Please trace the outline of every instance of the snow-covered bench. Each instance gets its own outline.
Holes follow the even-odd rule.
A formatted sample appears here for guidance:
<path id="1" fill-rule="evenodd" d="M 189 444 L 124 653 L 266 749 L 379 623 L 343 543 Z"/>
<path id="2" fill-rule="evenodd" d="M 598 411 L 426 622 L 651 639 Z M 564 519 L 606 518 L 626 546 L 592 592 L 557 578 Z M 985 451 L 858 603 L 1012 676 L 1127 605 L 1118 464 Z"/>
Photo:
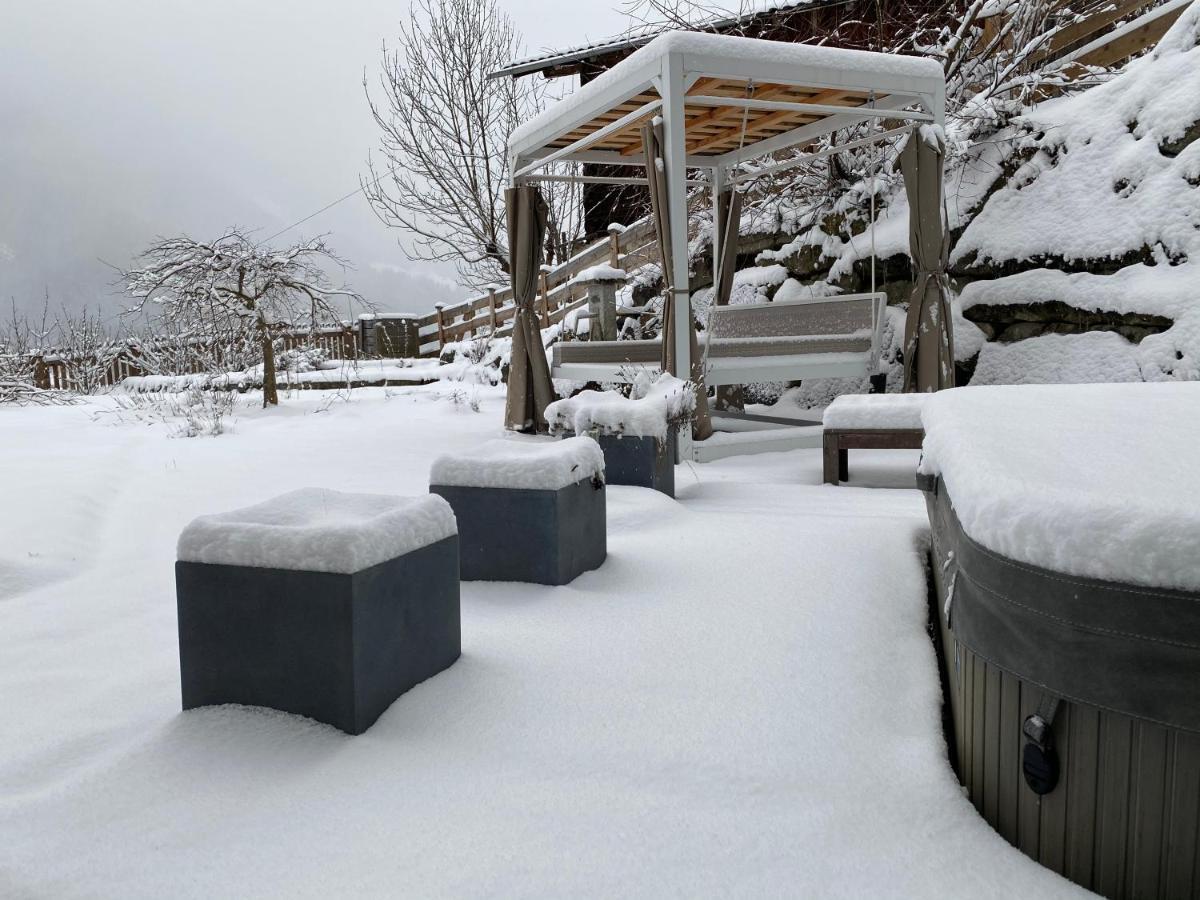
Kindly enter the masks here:
<path id="1" fill-rule="evenodd" d="M 878 293 L 724 306 L 712 310 L 711 334 L 716 336 L 707 345 L 706 384 L 711 386 L 817 378 L 878 376 L 887 295 Z M 660 340 L 558 342 L 553 346 L 552 376 L 582 382 L 618 383 L 631 381 L 640 369 L 658 368 L 661 356 Z"/>
<path id="2" fill-rule="evenodd" d="M 611 484 L 647 487 L 674 497 L 674 474 L 677 429 L 689 420 L 695 406 L 695 392 L 687 383 L 668 374 L 662 374 L 653 380 L 644 372 L 636 376 L 628 398 L 618 391 L 584 390 L 572 397 L 548 404 L 545 415 L 552 434 L 590 435 L 599 443 L 604 455 L 606 481 Z"/>
<path id="3" fill-rule="evenodd" d="M 848 479 L 848 449 L 921 449 L 924 434 L 921 421 L 921 411 L 929 394 L 878 394 L 839 395 L 827 408 L 823 417 L 823 481 L 833 485 Z"/>
<path id="4" fill-rule="evenodd" d="M 461 552 L 460 572 L 463 580 L 520 581 L 554 585 L 567 584 L 583 572 L 599 567 L 606 558 L 606 521 L 604 457 L 597 443 L 586 436 L 561 441 L 493 440 L 467 451 L 438 457 L 431 468 L 430 491 L 446 499 L 457 517 Z"/>
<path id="5" fill-rule="evenodd" d="M 263 706 L 307 716 L 355 735 L 367 730 L 401 693 L 450 666 L 461 655 L 457 528 L 450 506 L 438 496 L 402 497 L 347 493 L 311 488 L 288 493 L 254 506 L 195 519 L 182 532 L 178 542 L 176 571 L 179 643 L 183 709 L 228 703 Z"/>

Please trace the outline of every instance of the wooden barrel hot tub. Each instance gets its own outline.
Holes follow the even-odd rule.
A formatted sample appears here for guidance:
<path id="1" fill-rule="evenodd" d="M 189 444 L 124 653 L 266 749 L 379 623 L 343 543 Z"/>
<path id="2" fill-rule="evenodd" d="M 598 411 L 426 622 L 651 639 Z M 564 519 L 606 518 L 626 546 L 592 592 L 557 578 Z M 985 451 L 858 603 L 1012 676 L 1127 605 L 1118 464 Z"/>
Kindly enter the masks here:
<path id="1" fill-rule="evenodd" d="M 1200 590 L 1168 588 L 1081 575 L 1089 567 L 1068 557 L 1055 568 L 1015 558 L 973 539 L 964 529 L 952 490 L 958 474 L 949 447 L 961 439 L 981 453 L 988 436 L 938 433 L 938 421 L 961 412 L 962 398 L 949 398 L 924 421 L 934 444 L 932 465 L 929 439 L 921 477 L 932 529 L 931 559 L 942 664 L 949 711 L 948 738 L 953 766 L 977 810 L 1001 835 L 1031 857 L 1073 881 L 1109 898 L 1200 898 Z M 1026 516 L 1015 502 L 1002 510 L 1011 528 L 1038 531 L 1037 515 Z M 1026 485 L 1026 502 L 1059 495 L 1033 475 Z M 999 492 L 1007 489 L 1005 466 L 979 461 Z M 1162 541 L 1189 553 L 1197 545 L 1188 534 L 1162 534 Z M 1048 395 L 1036 399 L 1070 418 L 1072 406 Z M 1036 554 L 1036 541 L 1013 539 L 1024 555 Z M 1104 417 L 1083 397 L 1080 417 Z M 1121 517 L 1106 506 L 1107 527 L 1120 529 Z M 1010 394 L 999 399 L 1021 408 L 1020 398 Z M 1194 565 L 1200 573 L 1200 555 L 1183 565 Z M 1095 541 L 1096 553 L 1105 553 L 1104 541 Z M 1131 531 L 1130 542 L 1145 538 Z M 1002 441 L 998 453 L 1013 446 Z"/>

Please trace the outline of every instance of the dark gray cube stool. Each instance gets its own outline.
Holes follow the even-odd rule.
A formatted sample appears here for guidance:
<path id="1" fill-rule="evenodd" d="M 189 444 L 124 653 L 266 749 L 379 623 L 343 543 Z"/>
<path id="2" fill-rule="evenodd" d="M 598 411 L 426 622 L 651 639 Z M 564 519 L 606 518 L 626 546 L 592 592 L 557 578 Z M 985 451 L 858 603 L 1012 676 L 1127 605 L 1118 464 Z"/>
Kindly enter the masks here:
<path id="1" fill-rule="evenodd" d="M 600 434 L 596 439 L 604 454 L 606 483 L 610 484 L 648 487 L 674 498 L 676 446 L 676 432 L 672 427 L 665 442 L 653 436 L 629 436 L 617 434 Z"/>
<path id="2" fill-rule="evenodd" d="M 498 440 L 484 444 L 468 453 L 438 458 L 432 467 L 430 491 L 446 499 L 455 512 L 459 531 L 462 580 L 522 581 L 552 585 L 567 584 L 583 572 L 599 567 L 606 558 L 606 517 L 603 454 L 594 440 L 583 437 L 559 441 Z"/>
<path id="3" fill-rule="evenodd" d="M 460 655 L 458 541 L 453 513 L 442 499 L 430 496 L 408 498 L 304 489 L 237 511 L 198 518 L 185 528 L 179 540 L 176 568 L 179 640 L 183 709 L 228 703 L 263 706 L 307 716 L 355 735 L 364 732 L 405 691 L 451 665 Z"/>

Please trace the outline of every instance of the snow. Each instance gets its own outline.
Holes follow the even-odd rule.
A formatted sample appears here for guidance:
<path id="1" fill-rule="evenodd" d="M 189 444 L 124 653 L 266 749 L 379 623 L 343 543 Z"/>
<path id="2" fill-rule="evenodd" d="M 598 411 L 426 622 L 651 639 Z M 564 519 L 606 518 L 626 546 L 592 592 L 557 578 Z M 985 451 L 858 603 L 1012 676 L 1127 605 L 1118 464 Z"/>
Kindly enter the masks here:
<path id="1" fill-rule="evenodd" d="M 932 395 L 923 393 L 902 393 L 898 394 L 844 394 L 837 397 L 825 410 L 823 416 L 823 427 L 830 429 L 921 429 L 921 412 L 926 399 Z"/>
<path id="2" fill-rule="evenodd" d="M 921 471 L 942 476 L 966 535 L 982 545 L 1009 558 L 1067 574 L 1153 587 L 1200 590 L 1200 470 L 1193 464 L 1200 439 L 1200 383 L 1187 383 L 970 387 L 936 393 L 926 403 L 922 416 L 926 433 Z"/>
<path id="3" fill-rule="evenodd" d="M 453 486 L 542 490 L 558 490 L 580 481 L 604 477 L 604 458 L 598 444 L 589 437 L 580 436 L 558 441 L 533 440 L 516 438 L 491 440 L 468 450 L 439 456 L 433 463 L 430 472 L 430 484 Z"/>
<path id="4" fill-rule="evenodd" d="M 624 269 L 614 267 L 606 263 L 596 265 L 582 270 L 570 280 L 569 284 L 610 281 L 623 282 L 629 277 Z"/>
<path id="5" fill-rule="evenodd" d="M 1046 135 L 1029 146 L 1037 151 L 989 201 L 955 244 L 952 263 L 974 252 L 980 260 L 1030 259 L 1047 254 L 1071 260 L 1113 257 L 1160 245 L 1173 256 L 1200 256 L 1200 236 L 1193 225 L 1200 217 L 1200 191 L 1188 189 L 1186 180 L 1199 159 L 1200 146 L 1194 143 L 1174 157 L 1161 152 L 1161 146 L 1180 138 L 1189 126 L 1200 120 L 1200 69 L 1192 53 L 1200 27 L 1200 6 L 1186 9 L 1153 53 L 1130 63 L 1118 77 L 1082 93 L 1042 103 L 1023 118 L 1028 126 Z"/>
<path id="6" fill-rule="evenodd" d="M 1047 334 L 1011 343 L 987 343 L 982 348 L 970 385 L 1063 384 L 1117 382 L 1138 382 L 1143 381 L 1137 360 L 1137 347 L 1119 334 L 1100 331 L 1077 334 Z"/>
<path id="7" fill-rule="evenodd" d="M 188 562 L 351 574 L 435 543 L 457 533 L 454 514 L 444 498 L 428 494 L 416 497 L 341 492 L 319 488 L 301 488 L 248 507 L 197 517 L 182 530 L 177 547 L 177 559 Z"/>
<path id="8" fill-rule="evenodd" d="M 400 698 L 366 734 L 353 738 L 302 718 L 234 705 L 180 713 L 173 561 L 179 529 L 200 513 L 253 503 L 306 484 L 352 492 L 425 493 L 432 458 L 469 448 L 502 433 L 503 388 L 480 386 L 480 414 L 452 401 L 452 385 L 363 390 L 329 406 L 326 392 L 306 392 L 267 412 L 246 397 L 229 434 L 169 441 L 163 426 L 105 424 L 112 397 L 65 409 L 0 409 L 0 467 L 21 476 L 5 481 L 0 542 L 0 894 L 13 897 L 201 897 L 744 896 L 1050 898 L 1087 896 L 1008 845 L 981 820 L 950 772 L 943 738 L 936 658 L 926 634 L 925 511 L 917 491 L 862 488 L 911 486 L 916 451 L 861 451 L 850 487 L 822 488 L 819 450 L 767 454 L 678 469 L 676 501 L 636 487 L 607 487 L 609 560 L 565 587 L 469 582 L 462 584 L 462 659 Z"/>
<path id="9" fill-rule="evenodd" d="M 1112 339 L 1107 347 L 1119 355 L 1113 366 L 1127 372 L 1130 360 L 1145 381 L 1200 380 L 1200 264 L 1188 263 L 1173 265 L 1163 256 L 1155 265 L 1137 264 L 1122 268 L 1112 274 L 1070 273 L 1047 269 L 1036 269 L 993 280 L 973 282 L 962 289 L 961 308 L 1010 304 L 1033 304 L 1057 300 L 1073 308 L 1089 311 L 1164 316 L 1175 323 L 1163 333 L 1147 336 L 1137 346 L 1123 346 Z M 1071 346 L 1059 344 L 1062 351 L 1099 349 L 1099 345 L 1084 342 Z M 1098 380 L 1139 380 L 1125 377 Z M 1049 380 L 1088 380 L 1059 378 Z M 1090 364 L 1081 360 L 1081 367 Z"/>
<path id="10" fill-rule="evenodd" d="M 661 373 L 652 381 L 648 372 L 637 373 L 629 398 L 615 390 L 606 391 L 584 390 L 571 397 L 547 405 L 546 418 L 553 434 L 565 432 L 581 435 L 595 432 L 628 436 L 653 437 L 660 441 L 667 439 L 670 426 L 681 424 L 695 408 L 695 391 L 684 381 L 667 373 Z"/>
<path id="11" fill-rule="evenodd" d="M 611 89 L 625 81 L 633 82 L 641 72 L 667 55 L 701 56 L 706 64 L 744 70 L 748 62 L 757 65 L 787 65 L 796 69 L 796 80 L 800 81 L 814 69 L 835 70 L 848 84 L 871 83 L 882 89 L 892 89 L 892 80 L 901 79 L 909 82 L 905 89 L 913 90 L 918 82 L 931 92 L 944 82 L 941 65 L 931 58 L 879 53 L 848 49 L 747 38 L 734 35 L 681 31 L 672 31 L 657 37 L 614 66 L 514 129 L 509 138 L 509 148 L 531 149 L 525 146 L 539 131 L 555 124 L 566 124 L 569 117 L 601 98 Z"/>

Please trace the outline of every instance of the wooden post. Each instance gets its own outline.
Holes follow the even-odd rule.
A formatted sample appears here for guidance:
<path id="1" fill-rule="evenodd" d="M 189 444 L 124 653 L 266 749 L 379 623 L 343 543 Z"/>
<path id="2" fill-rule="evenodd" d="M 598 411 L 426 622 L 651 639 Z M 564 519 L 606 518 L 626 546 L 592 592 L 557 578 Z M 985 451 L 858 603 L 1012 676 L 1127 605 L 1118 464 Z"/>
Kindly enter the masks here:
<path id="1" fill-rule="evenodd" d="M 435 303 L 435 308 L 437 324 L 437 328 L 439 347 L 439 354 L 445 344 L 445 340 L 444 303 Z"/>
<path id="2" fill-rule="evenodd" d="M 623 229 L 611 224 L 608 229 L 609 243 L 609 265 L 613 268 L 620 268 L 620 239 Z"/>
<path id="3" fill-rule="evenodd" d="M 548 274 L 544 267 L 539 274 L 539 285 L 542 327 L 547 328 L 550 324 L 549 314 L 548 287 Z"/>
<path id="4" fill-rule="evenodd" d="M 46 390 L 51 388 L 49 369 L 43 356 L 39 354 L 33 357 L 33 378 L 35 387 Z"/>
<path id="5" fill-rule="evenodd" d="M 490 320 L 491 334 L 495 335 L 497 324 L 497 311 L 496 288 L 495 284 L 489 287 L 489 300 Z"/>

